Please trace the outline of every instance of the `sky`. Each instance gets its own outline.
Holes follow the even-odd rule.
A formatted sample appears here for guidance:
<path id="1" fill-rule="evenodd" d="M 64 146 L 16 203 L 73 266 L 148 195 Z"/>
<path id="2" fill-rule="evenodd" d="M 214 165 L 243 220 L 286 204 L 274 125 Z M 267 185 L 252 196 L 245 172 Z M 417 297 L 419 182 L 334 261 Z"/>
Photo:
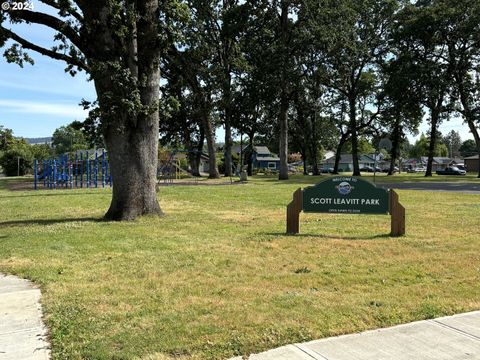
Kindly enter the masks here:
<path id="1" fill-rule="evenodd" d="M 63 62 L 51 59 L 30 51 L 29 55 L 34 59 L 35 65 L 26 64 L 21 68 L 15 64 L 8 64 L 4 58 L 0 57 L 0 124 L 13 130 L 15 136 L 28 137 L 46 137 L 51 136 L 56 128 L 70 123 L 75 120 L 84 120 L 87 114 L 79 104 L 84 99 L 93 102 L 96 98 L 93 82 L 89 81 L 85 73 L 78 73 L 74 78 L 64 71 L 66 66 Z M 23 24 L 13 27 L 19 35 L 28 39 L 32 42 L 48 48 L 52 46 L 53 32 L 44 26 Z M 462 140 L 473 139 L 466 125 L 462 125 L 462 120 L 457 118 L 441 124 L 439 130 L 445 135 L 452 130 L 459 131 L 461 136 Z M 35 11 L 44 11 L 54 14 L 47 6 L 34 1 Z M 419 133 L 428 133 L 428 125 L 425 120 L 419 128 Z M 223 141 L 224 131 L 220 129 L 217 133 L 217 141 Z M 410 134 L 409 141 L 414 142 L 419 135 L 415 137 Z M 0 50 L 3 55 L 3 49 Z"/>

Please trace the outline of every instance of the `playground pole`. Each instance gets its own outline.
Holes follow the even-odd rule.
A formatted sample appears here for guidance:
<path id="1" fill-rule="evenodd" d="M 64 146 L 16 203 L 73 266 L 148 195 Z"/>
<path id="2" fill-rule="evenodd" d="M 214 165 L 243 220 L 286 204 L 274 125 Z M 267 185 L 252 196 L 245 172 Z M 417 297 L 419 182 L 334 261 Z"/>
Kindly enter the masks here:
<path id="1" fill-rule="evenodd" d="M 83 152 L 80 152 L 80 167 L 81 165 L 80 172 L 80 187 L 83 188 L 83 181 L 84 171 L 83 156 Z"/>
<path id="2" fill-rule="evenodd" d="M 57 170 L 56 179 L 55 179 L 59 188 L 61 187 L 62 173 L 63 155 L 64 154 L 60 154 L 59 158 L 57 162 Z"/>
<path id="3" fill-rule="evenodd" d="M 74 162 L 75 166 L 74 170 L 75 178 L 75 188 L 79 187 L 78 186 L 78 152 L 76 152 L 75 155 L 75 164 Z"/>
<path id="4" fill-rule="evenodd" d="M 38 177 L 37 172 L 38 164 L 36 158 L 34 161 L 34 189 L 37 190 L 37 175 Z"/>
<path id="5" fill-rule="evenodd" d="M 98 186 L 97 179 L 98 181 L 98 153 L 95 149 L 95 157 L 94 170 L 94 174 L 95 188 L 99 187 Z"/>
<path id="6" fill-rule="evenodd" d="M 51 159 L 47 161 L 48 165 L 48 184 L 47 184 L 49 189 L 51 189 L 51 180 L 52 172 Z"/>
<path id="7" fill-rule="evenodd" d="M 57 161 L 55 158 L 53 161 L 53 188 L 56 189 L 57 187 Z"/>
<path id="8" fill-rule="evenodd" d="M 89 153 L 90 152 L 86 151 L 86 180 L 87 182 L 86 187 L 89 188 L 90 186 L 90 168 Z"/>
<path id="9" fill-rule="evenodd" d="M 102 153 L 102 187 L 105 188 L 105 179 L 106 181 L 105 174 L 106 167 L 105 158 L 105 151 L 103 148 Z"/>
<path id="10" fill-rule="evenodd" d="M 64 154 L 63 161 L 63 167 L 64 173 L 63 177 L 64 185 L 65 188 L 68 188 L 69 184 L 68 171 L 69 166 L 68 165 L 68 154 Z"/>
<path id="11" fill-rule="evenodd" d="M 71 161 L 68 163 L 69 167 L 69 181 L 70 189 L 73 189 L 73 164 Z"/>
<path id="12" fill-rule="evenodd" d="M 46 187 L 47 181 L 46 177 L 47 173 L 47 162 L 45 159 L 43 162 L 43 179 L 44 187 Z"/>

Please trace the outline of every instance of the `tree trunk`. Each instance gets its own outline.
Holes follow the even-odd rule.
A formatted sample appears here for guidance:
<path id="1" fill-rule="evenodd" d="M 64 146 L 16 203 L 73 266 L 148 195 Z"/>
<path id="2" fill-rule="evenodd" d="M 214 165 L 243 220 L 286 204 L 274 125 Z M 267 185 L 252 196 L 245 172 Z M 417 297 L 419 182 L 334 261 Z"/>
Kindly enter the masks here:
<path id="1" fill-rule="evenodd" d="M 224 163 L 225 171 L 224 176 L 227 177 L 231 177 L 232 175 L 232 169 L 233 165 L 232 156 L 232 136 L 230 120 L 231 119 L 227 120 L 227 115 L 225 117 L 225 135 L 224 158 Z M 229 119 L 231 117 L 229 116 L 228 116 Z"/>
<path id="2" fill-rule="evenodd" d="M 312 124 L 312 130 L 310 138 L 310 148 L 313 170 L 312 168 L 313 175 L 320 175 L 320 173 L 318 163 L 318 142 L 316 134 L 316 120 L 317 118 L 316 109 L 313 117 Z"/>
<path id="3" fill-rule="evenodd" d="M 209 157 L 209 178 L 212 179 L 220 177 L 217 166 L 216 154 L 215 143 L 215 136 L 210 119 L 209 113 L 204 112 L 201 114 L 202 118 L 202 124 L 204 128 L 204 131 L 207 142 L 208 153 Z"/>
<path id="4" fill-rule="evenodd" d="M 426 170 L 425 177 L 431 177 L 432 175 L 432 167 L 435 148 L 437 137 L 437 128 L 438 124 L 439 114 L 437 110 L 431 110 L 431 121 L 430 136 L 430 140 L 428 152 L 427 168 Z"/>
<path id="5" fill-rule="evenodd" d="M 105 139 L 109 156 L 109 161 L 113 183 L 112 199 L 110 207 L 105 216 L 106 220 L 132 220 L 141 215 L 155 214 L 156 215 L 163 215 L 156 196 L 158 149 L 158 113 L 138 121 L 136 127 L 129 127 L 122 130 L 115 126 L 110 125 L 105 133 Z"/>
<path id="6" fill-rule="evenodd" d="M 401 116 L 397 115 L 393 131 L 393 137 L 391 153 L 391 158 L 389 170 L 388 175 L 393 175 L 394 173 L 395 164 L 399 153 L 400 143 L 400 117 Z"/>
<path id="7" fill-rule="evenodd" d="M 249 134 L 249 142 L 248 151 L 245 155 L 247 158 L 247 174 L 248 176 L 252 176 L 253 174 L 253 161 L 254 141 L 254 132 L 253 132 Z"/>
<path id="8" fill-rule="evenodd" d="M 288 105 L 287 75 L 286 71 L 287 67 L 287 45 L 288 17 L 289 3 L 285 0 L 281 2 L 280 30 L 281 36 L 282 55 L 281 82 L 281 99 L 279 119 L 279 128 L 280 132 L 279 137 L 279 155 L 280 159 L 279 170 L 279 180 L 288 180 L 288 118 L 287 116 L 289 104 Z"/>
<path id="9" fill-rule="evenodd" d="M 339 172 L 339 163 L 341 159 L 341 152 L 346 141 L 347 141 L 348 137 L 348 133 L 344 133 L 346 134 L 342 134 L 338 145 L 336 150 L 334 167 L 333 172 L 333 174 L 338 174 Z"/>
<path id="10" fill-rule="evenodd" d="M 357 126 L 356 117 L 356 99 L 352 96 L 349 100 L 349 113 L 350 121 L 349 125 L 351 134 L 352 151 L 353 171 L 353 176 L 361 176 L 359 167 L 358 150 Z"/>
<path id="11" fill-rule="evenodd" d="M 200 170 L 200 165 L 204 142 L 204 133 L 203 126 L 200 131 L 200 136 L 199 141 L 196 147 L 195 148 L 191 147 L 191 149 L 189 148 L 188 158 L 191 170 L 191 172 L 192 176 L 197 177 L 201 177 Z"/>
<path id="12" fill-rule="evenodd" d="M 288 104 L 285 96 L 281 103 L 281 108 L 279 120 L 280 124 L 279 145 L 279 155 L 280 159 L 279 172 L 279 180 L 288 180 L 288 121 L 287 114 L 288 108 Z"/>
<path id="13" fill-rule="evenodd" d="M 474 122 L 474 120 L 470 117 L 468 118 L 466 118 L 469 128 L 474 138 L 476 145 L 477 153 L 479 156 L 478 176 L 479 179 L 480 177 L 480 134 L 479 134 Z"/>
<path id="14" fill-rule="evenodd" d="M 231 75 L 228 69 L 225 74 L 225 82 L 223 91 L 224 111 L 225 138 L 224 155 L 225 177 L 231 177 L 233 164 L 232 157 L 232 147 L 233 143 L 232 139 L 231 118 L 231 88 L 230 90 L 231 82 Z"/>
<path id="15" fill-rule="evenodd" d="M 307 155 L 306 152 L 307 152 L 304 146 L 301 150 L 301 154 L 303 162 L 303 175 L 308 175 Z"/>
<path id="16" fill-rule="evenodd" d="M 108 118 L 102 119 L 105 124 L 105 140 L 109 155 L 109 159 L 113 185 L 111 206 L 104 217 L 108 220 L 132 220 L 141 215 L 162 215 L 156 193 L 158 157 L 159 125 L 158 103 L 160 96 L 160 42 L 158 38 L 158 29 L 159 5 L 158 1 L 138 1 L 138 17 L 126 61 L 132 78 L 125 81 L 138 89 L 141 108 L 127 115 L 122 102 L 118 103 L 118 99 L 125 99 L 125 87 L 119 88 L 115 87 L 115 82 L 118 77 L 118 70 L 108 64 L 101 70 L 93 73 L 99 104 Z M 100 39 L 97 45 L 103 47 L 103 54 L 110 53 L 109 44 L 112 38 L 109 29 Z M 114 115 L 109 108 L 113 105 L 118 105 L 119 109 Z M 142 34 L 137 39 L 136 32 Z"/>
<path id="17" fill-rule="evenodd" d="M 458 82 L 460 96 L 460 100 L 464 109 L 463 114 L 476 143 L 477 153 L 479 155 L 478 178 L 480 178 L 480 135 L 476 126 L 475 125 L 475 116 L 472 112 L 465 89 L 463 82 L 463 76 L 456 76 L 457 84 Z"/>

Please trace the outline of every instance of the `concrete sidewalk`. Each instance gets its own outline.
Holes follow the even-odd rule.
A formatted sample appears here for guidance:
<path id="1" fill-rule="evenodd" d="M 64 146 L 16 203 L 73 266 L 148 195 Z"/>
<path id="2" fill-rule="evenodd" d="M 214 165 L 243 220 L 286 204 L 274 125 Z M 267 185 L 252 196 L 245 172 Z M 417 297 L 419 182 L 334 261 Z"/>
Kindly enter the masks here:
<path id="1" fill-rule="evenodd" d="M 254 360 L 310 360 L 314 359 L 325 360 L 439 360 L 480 359 L 480 311 L 416 322 L 384 329 L 368 331 L 362 333 L 335 337 L 298 344 L 289 345 L 262 353 L 252 355 L 247 359 Z M 243 357 L 238 357 L 234 360 L 239 360 Z"/>
<path id="2" fill-rule="evenodd" d="M 40 290 L 34 287 L 29 281 L 12 276 L 7 276 L 0 274 L 0 360 L 48 360 L 50 357 L 49 345 L 47 341 L 47 331 L 42 321 L 42 314 L 39 300 L 41 295 Z"/>

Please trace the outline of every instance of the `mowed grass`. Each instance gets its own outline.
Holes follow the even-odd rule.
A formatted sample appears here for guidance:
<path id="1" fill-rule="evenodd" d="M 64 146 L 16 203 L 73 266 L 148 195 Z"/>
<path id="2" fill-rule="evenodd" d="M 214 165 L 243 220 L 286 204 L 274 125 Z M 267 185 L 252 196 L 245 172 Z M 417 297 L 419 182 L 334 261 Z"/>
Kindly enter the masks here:
<path id="1" fill-rule="evenodd" d="M 285 236 L 285 210 L 294 189 L 319 179 L 310 177 L 278 183 L 258 176 L 246 185 L 174 186 L 161 187 L 159 197 L 166 216 L 162 218 L 145 217 L 137 221 L 124 223 L 102 222 L 101 218 L 109 204 L 111 190 L 6 191 L 0 180 L 0 248 L 0 272 L 15 274 L 35 281 L 42 289 L 45 318 L 50 331 L 54 359 L 220 359 L 262 351 L 285 344 L 386 326 L 466 311 L 480 309 L 480 196 L 455 193 L 398 191 L 407 212 L 407 235 L 399 238 L 389 238 L 390 220 L 389 216 L 310 214 L 301 214 L 301 235 Z"/>

